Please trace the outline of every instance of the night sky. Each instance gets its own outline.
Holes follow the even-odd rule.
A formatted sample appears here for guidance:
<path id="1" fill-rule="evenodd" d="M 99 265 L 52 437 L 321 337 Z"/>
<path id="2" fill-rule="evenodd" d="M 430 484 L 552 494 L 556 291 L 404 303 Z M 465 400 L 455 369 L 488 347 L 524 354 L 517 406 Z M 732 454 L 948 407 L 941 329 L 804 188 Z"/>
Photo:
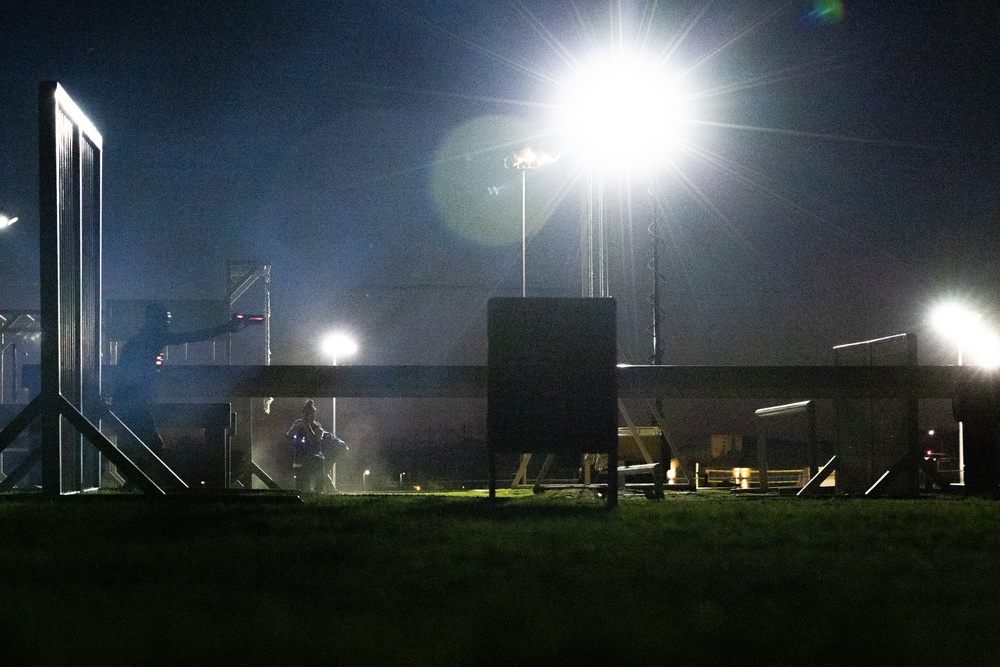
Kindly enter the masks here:
<path id="1" fill-rule="evenodd" d="M 948 294 L 970 299 L 989 322 L 997 322 L 998 257 L 998 59 L 994 43 L 1000 10 L 987 2 L 684 2 L 381 0 L 266 2 L 2 2 L 0 13 L 0 211 L 21 219 L 0 235 L 0 308 L 37 308 L 37 91 L 40 80 L 58 80 L 104 135 L 104 298 L 223 299 L 226 261 L 253 259 L 272 264 L 274 363 L 323 363 L 317 341 L 331 327 L 355 334 L 361 350 L 348 364 L 485 364 L 485 304 L 488 297 L 520 295 L 520 179 L 502 159 L 528 142 L 561 156 L 556 163 L 528 174 L 528 295 L 577 296 L 581 292 L 579 236 L 584 181 L 573 148 L 563 145 L 551 113 L 570 68 L 612 42 L 660 59 L 682 80 L 695 102 L 683 148 L 658 172 L 613 177 L 606 190 L 611 289 L 620 300 L 623 361 L 646 363 L 649 355 L 651 187 L 660 217 L 665 363 L 724 364 L 830 363 L 832 345 L 906 332 L 919 334 L 924 363 L 950 363 L 954 353 L 925 326 L 928 307 Z"/>

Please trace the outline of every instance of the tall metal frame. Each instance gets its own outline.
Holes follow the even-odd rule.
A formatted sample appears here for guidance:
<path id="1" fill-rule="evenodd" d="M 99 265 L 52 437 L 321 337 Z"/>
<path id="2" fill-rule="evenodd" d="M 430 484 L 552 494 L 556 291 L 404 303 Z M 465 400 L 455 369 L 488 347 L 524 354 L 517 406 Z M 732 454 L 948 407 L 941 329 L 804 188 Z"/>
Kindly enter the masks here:
<path id="1" fill-rule="evenodd" d="M 265 340 L 264 365 L 271 365 L 271 338 L 270 319 L 271 313 L 270 290 L 270 264 L 259 262 L 227 262 L 227 296 L 231 312 L 235 312 L 236 302 L 259 281 L 263 283 Z"/>
<path id="2" fill-rule="evenodd" d="M 902 401 L 889 399 L 874 391 L 870 391 L 854 399 L 837 401 L 836 493 L 872 495 L 886 491 L 891 484 L 908 495 L 916 495 L 920 462 L 918 403 L 917 398 L 909 398 Z M 899 366 L 910 368 L 917 366 L 917 336 L 909 333 L 834 346 L 836 366 Z M 903 482 L 896 485 L 895 480 L 901 477 Z"/>
<path id="3" fill-rule="evenodd" d="M 277 488 L 277 484 L 253 461 L 253 446 L 254 402 L 248 398 L 233 399 L 237 423 L 236 430 L 230 444 L 231 450 L 228 456 L 227 482 L 238 486 L 251 487 L 252 476 L 256 475 L 268 488 Z M 229 261 L 227 265 L 227 296 L 231 313 L 236 312 L 236 304 L 254 285 L 261 284 L 263 291 L 264 307 L 264 353 L 263 364 L 268 367 L 271 363 L 271 321 L 270 263 L 257 261 Z M 272 397 L 264 397 L 262 407 L 265 413 L 269 413 Z M 228 363 L 233 364 L 232 344 L 230 335 Z"/>
<path id="4" fill-rule="evenodd" d="M 99 487 L 101 451 L 142 491 L 160 493 L 164 492 L 102 434 L 99 423 L 107 411 L 101 400 L 102 180 L 103 141 L 99 132 L 57 82 L 41 82 L 39 89 L 39 181 L 41 336 L 41 392 L 0 433 L 0 451 L 32 423 L 38 419 L 41 433 L 42 493 L 55 496 Z"/>
<path id="5" fill-rule="evenodd" d="M 99 485 L 99 463 L 91 450 L 85 450 L 79 433 L 68 420 L 88 420 L 89 402 L 100 398 L 101 282 L 102 167 L 103 147 L 102 136 L 56 82 L 40 86 L 39 105 L 39 163 L 41 339 L 41 396 L 46 397 L 41 413 L 43 490 L 50 495 Z"/>

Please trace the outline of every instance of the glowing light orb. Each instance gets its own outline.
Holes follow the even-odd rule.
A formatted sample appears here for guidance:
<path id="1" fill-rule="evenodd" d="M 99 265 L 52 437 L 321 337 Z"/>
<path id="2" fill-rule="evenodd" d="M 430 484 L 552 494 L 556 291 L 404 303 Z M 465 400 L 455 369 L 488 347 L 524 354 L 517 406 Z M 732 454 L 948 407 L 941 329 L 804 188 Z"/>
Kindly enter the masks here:
<path id="1" fill-rule="evenodd" d="M 1000 367 L 1000 338 L 994 332 L 984 332 L 976 339 L 975 346 L 971 351 L 971 361 L 976 365 L 986 368 L 996 368 Z"/>
<path id="2" fill-rule="evenodd" d="M 570 143 L 592 164 L 609 164 L 624 168 L 648 168 L 670 157 L 684 136 L 684 120 L 690 117 L 690 102 L 676 79 L 670 78 L 662 63 L 645 61 L 637 57 L 624 54 L 599 58 L 576 72 L 566 87 L 566 96 L 558 108 L 557 124 L 566 134 Z"/>
<path id="3" fill-rule="evenodd" d="M 324 337 L 321 344 L 322 352 L 327 356 L 333 359 L 335 364 L 340 357 L 352 355 L 357 352 L 358 346 L 356 342 L 351 337 L 344 333 L 340 332 L 333 332 Z"/>
<path id="4" fill-rule="evenodd" d="M 5 215 L 0 215 L 0 229 L 9 227 L 15 223 L 19 219 L 16 217 L 10 218 Z"/>
<path id="5" fill-rule="evenodd" d="M 981 315 L 960 304 L 952 302 L 946 302 L 935 307 L 931 313 L 930 320 L 934 328 L 950 339 L 959 341 L 967 337 L 978 328 L 981 319 Z"/>
<path id="6" fill-rule="evenodd" d="M 936 330 L 959 347 L 960 360 L 964 359 L 964 363 L 990 368 L 1000 367 L 1000 337 L 983 323 L 981 314 L 955 302 L 947 302 L 936 307 L 931 311 L 930 321 Z"/>

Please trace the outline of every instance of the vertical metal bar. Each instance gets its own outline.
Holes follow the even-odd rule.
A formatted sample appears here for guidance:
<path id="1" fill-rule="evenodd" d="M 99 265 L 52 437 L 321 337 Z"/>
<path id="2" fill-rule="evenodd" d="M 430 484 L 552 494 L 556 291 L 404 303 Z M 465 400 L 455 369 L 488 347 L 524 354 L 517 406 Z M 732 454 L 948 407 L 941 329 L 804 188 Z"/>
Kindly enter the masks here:
<path id="1" fill-rule="evenodd" d="M 905 436 L 907 441 L 906 452 L 913 462 L 921 461 L 919 415 L 919 401 L 915 399 L 907 399 L 905 409 Z M 906 339 L 907 348 L 906 353 L 906 365 L 911 371 L 916 368 L 918 362 L 917 357 L 917 336 L 913 334 L 907 334 Z M 907 491 L 910 496 L 917 496 L 919 489 L 919 472 L 918 465 L 911 465 L 907 468 Z"/>
<path id="2" fill-rule="evenodd" d="M 608 451 L 608 490 L 607 505 L 610 509 L 616 507 L 618 503 L 619 482 L 618 473 L 618 440 L 617 436 L 610 442 L 611 446 Z"/>
<path id="3" fill-rule="evenodd" d="M 594 174 L 592 166 L 588 172 L 586 190 L 586 195 L 582 203 L 581 220 L 581 243 L 580 247 L 581 269 L 581 297 L 594 297 L 593 288 L 593 226 L 594 190 Z"/>
<path id="4" fill-rule="evenodd" d="M 43 494 L 58 495 L 64 491 L 64 476 L 72 482 L 73 490 L 82 490 L 84 483 L 84 432 L 78 421 L 90 401 L 99 399 L 100 347 L 100 157 L 102 138 L 57 82 L 43 82 L 39 88 L 39 170 L 41 345 L 41 379 L 44 407 L 41 415 Z M 88 422 L 87 434 L 101 433 Z"/>
<path id="5" fill-rule="evenodd" d="M 235 423 L 235 419 L 230 406 L 229 421 L 230 426 L 222 431 L 221 444 L 223 452 L 223 488 L 228 489 L 232 488 L 234 479 L 232 462 L 233 454 L 233 443 L 232 439 L 231 428 Z M 208 428 L 205 432 L 206 445 L 210 441 Z M 251 457 L 248 463 L 250 467 L 250 472 L 247 476 L 252 475 L 252 451 Z M 246 403 L 252 411 L 253 400 L 246 400 Z M 249 480 L 248 488 L 252 488 L 252 480 Z M 252 424 L 252 414 L 250 420 Z"/>
<path id="6" fill-rule="evenodd" d="M 813 401 L 809 401 L 807 405 L 807 425 L 808 449 L 810 478 L 815 477 L 818 472 L 818 462 L 816 420 L 815 405 Z"/>
<path id="7" fill-rule="evenodd" d="M 659 241 L 655 182 L 650 185 L 652 212 L 651 232 L 652 240 L 652 270 L 653 276 L 652 305 L 652 364 L 659 365 L 663 363 L 663 356 L 661 326 L 661 301 L 659 259 Z"/>
<path id="8" fill-rule="evenodd" d="M 489 498 L 495 499 L 496 495 L 496 459 L 495 454 L 492 449 L 492 447 L 489 447 L 488 452 L 488 464 L 489 486 Z"/>
<path id="9" fill-rule="evenodd" d="M 265 303 L 265 365 L 271 365 L 271 329 L 270 325 L 271 319 L 271 304 L 270 281 L 270 265 L 266 265 L 264 277 Z"/>
<path id="10" fill-rule="evenodd" d="M 527 167 L 521 169 L 522 192 L 521 203 L 521 223 L 522 267 L 522 297 L 526 297 L 526 175 Z"/>
<path id="11" fill-rule="evenodd" d="M 73 215 L 66 218 L 72 234 L 72 245 L 67 244 L 65 255 L 72 267 L 67 273 L 73 277 L 74 286 L 65 300 L 73 324 L 72 339 L 72 361 L 67 371 L 74 391 L 68 401 L 82 413 L 85 395 L 86 375 L 85 359 L 86 319 L 85 307 L 87 303 L 84 275 L 86 225 L 85 170 L 85 141 L 81 129 L 74 123 L 72 127 L 71 171 L 72 175 Z M 71 487 L 71 491 L 82 491 L 84 486 L 84 451 L 82 435 L 64 418 L 66 438 L 71 445 L 66 451 L 68 455 Z"/>
<path id="12" fill-rule="evenodd" d="M 600 177 L 598 192 L 598 209 L 597 213 L 598 227 L 598 285 L 597 296 L 601 297 L 605 297 L 609 296 L 607 277 L 606 221 L 605 208 L 605 177 L 602 170 Z"/>
<path id="13" fill-rule="evenodd" d="M 767 493 L 769 489 L 768 470 L 767 443 L 767 432 L 765 420 L 758 419 L 758 448 L 759 488 L 762 493 Z"/>
<path id="14" fill-rule="evenodd" d="M 57 397 L 60 393 L 60 354 L 59 289 L 60 267 L 59 244 L 59 180 L 56 138 L 57 125 L 56 82 L 41 83 L 39 94 L 39 172 L 40 260 L 41 354 L 41 394 L 44 398 L 41 419 L 42 449 L 42 490 L 45 495 L 57 495 L 61 494 L 60 420 Z"/>

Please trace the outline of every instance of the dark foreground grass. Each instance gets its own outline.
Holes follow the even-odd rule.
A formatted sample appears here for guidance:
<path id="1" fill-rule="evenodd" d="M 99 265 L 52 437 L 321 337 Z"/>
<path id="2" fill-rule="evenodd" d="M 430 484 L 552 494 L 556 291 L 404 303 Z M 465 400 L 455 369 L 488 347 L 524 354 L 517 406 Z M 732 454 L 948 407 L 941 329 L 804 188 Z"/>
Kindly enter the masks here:
<path id="1" fill-rule="evenodd" d="M 300 504 L 150 501 L 141 497 L 47 501 L 0 497 L 0 664 L 381 664 L 541 664 L 555 661 L 686 664 L 957 664 L 1000 659 L 1000 503 L 957 499 L 878 500 L 763 498 L 702 493 L 653 502 L 627 498 L 611 512 L 599 500 L 583 497 L 511 497 L 496 502 L 474 497 L 315 497 Z"/>

